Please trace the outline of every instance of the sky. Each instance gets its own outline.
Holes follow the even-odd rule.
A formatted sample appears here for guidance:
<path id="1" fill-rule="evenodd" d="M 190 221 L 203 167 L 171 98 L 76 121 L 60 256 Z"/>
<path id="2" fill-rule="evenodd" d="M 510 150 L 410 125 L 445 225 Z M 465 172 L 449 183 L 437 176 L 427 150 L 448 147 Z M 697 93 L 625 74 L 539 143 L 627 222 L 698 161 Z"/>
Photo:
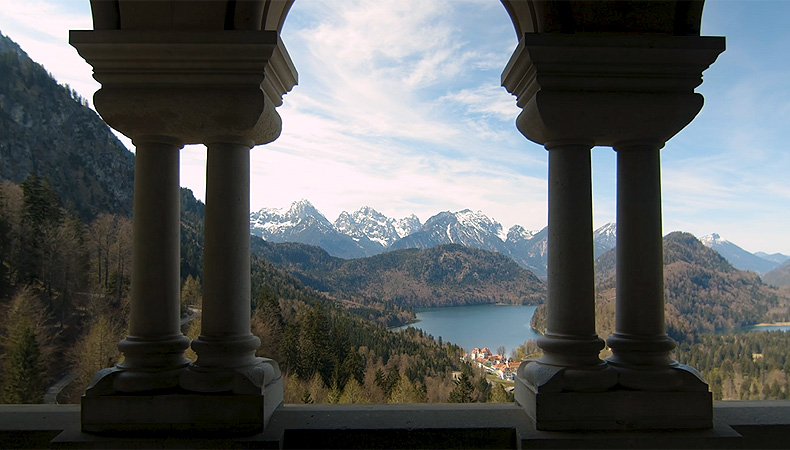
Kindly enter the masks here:
<path id="1" fill-rule="evenodd" d="M 287 18 L 281 36 L 299 73 L 299 82 L 278 109 L 284 124 L 279 140 L 251 151 L 251 209 L 289 206 L 291 202 L 306 198 L 332 221 L 342 212 L 369 206 L 390 217 L 399 218 L 415 213 L 423 222 L 440 211 L 479 210 L 508 228 L 517 223 L 530 230 L 545 228 L 547 217 L 547 153 L 542 147 L 527 140 L 515 128 L 516 100 L 500 86 L 500 76 L 518 40 L 505 9 L 497 0 L 296 0 Z M 705 96 L 705 107 L 693 122 L 667 143 L 662 152 L 663 232 L 686 231 L 700 237 L 714 232 L 750 251 L 790 253 L 790 26 L 790 1 L 707 0 L 703 16 L 702 35 L 727 36 L 727 49 L 705 73 L 697 91 Z M 90 100 L 99 86 L 91 77 L 91 69 L 68 44 L 68 29 L 92 29 L 89 0 L 31 0 L 3 2 L 0 12 L 0 32 L 14 40 L 62 84 L 66 83 Z M 593 214 L 596 227 L 615 221 L 616 157 L 612 148 L 593 148 Z M 181 153 L 181 184 L 205 199 L 205 146 L 187 146 Z"/>

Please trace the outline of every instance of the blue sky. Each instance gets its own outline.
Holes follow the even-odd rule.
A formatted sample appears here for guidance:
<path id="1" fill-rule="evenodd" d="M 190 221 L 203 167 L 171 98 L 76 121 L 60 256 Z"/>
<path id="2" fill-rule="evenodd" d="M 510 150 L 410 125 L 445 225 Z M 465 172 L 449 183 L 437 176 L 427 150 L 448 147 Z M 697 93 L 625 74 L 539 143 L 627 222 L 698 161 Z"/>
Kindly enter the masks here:
<path id="1" fill-rule="evenodd" d="M 274 143 L 252 149 L 252 209 L 287 206 L 293 201 L 306 197 L 332 221 L 343 210 L 352 211 L 366 204 L 396 219 L 415 212 L 423 221 L 441 210 L 477 209 L 509 227 L 517 223 L 530 230 L 546 226 L 546 150 L 522 137 L 513 124 L 519 111 L 513 98 L 499 84 L 500 75 L 518 40 L 503 6 L 497 0 L 358 0 L 333 1 L 296 0 L 281 35 L 300 74 L 299 85 L 284 98 L 282 136 Z M 788 1 L 706 1 L 702 35 L 726 35 L 727 49 L 704 75 L 704 83 L 697 89 L 707 100 L 698 118 L 662 149 L 664 233 L 680 229 L 701 236 L 715 232 L 750 251 L 790 253 L 790 81 L 790 31 L 786 25 L 790 7 Z M 88 0 L 5 2 L 0 12 L 0 31 L 17 42 L 62 83 L 68 83 L 88 99 L 99 86 L 91 79 L 91 70 L 67 43 L 67 30 L 92 28 Z M 615 153 L 609 148 L 593 149 L 594 220 L 596 227 L 615 220 Z M 205 198 L 205 148 L 193 145 L 182 150 L 181 181 L 200 198 Z"/>

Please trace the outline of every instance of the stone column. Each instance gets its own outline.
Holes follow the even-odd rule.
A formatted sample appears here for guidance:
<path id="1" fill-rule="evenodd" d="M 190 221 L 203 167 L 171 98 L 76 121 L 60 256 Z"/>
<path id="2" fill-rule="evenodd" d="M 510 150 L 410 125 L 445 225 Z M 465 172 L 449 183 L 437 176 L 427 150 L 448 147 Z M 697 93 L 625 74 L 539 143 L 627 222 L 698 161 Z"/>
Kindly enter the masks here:
<path id="1" fill-rule="evenodd" d="M 671 387 L 667 382 L 626 376 L 630 372 L 624 368 L 635 366 L 663 370 L 667 370 L 672 362 L 668 354 L 676 345 L 665 333 L 660 168 L 660 149 L 662 144 L 636 141 L 619 144 L 613 148 L 617 151 L 617 178 L 616 321 L 615 332 L 607 341 L 613 353 L 608 362 L 622 368 L 621 386 L 639 389 L 659 389 Z"/>
<path id="2" fill-rule="evenodd" d="M 100 372 L 85 394 L 90 397 L 116 392 L 137 392 L 178 387 L 179 374 L 189 361 L 184 358 L 184 351 L 190 342 L 180 331 L 179 301 L 180 297 L 180 223 L 179 151 L 183 145 L 179 140 L 164 136 L 142 136 L 134 139 L 136 150 L 135 167 L 132 270 L 131 277 L 131 310 L 129 335 L 118 345 L 125 359 L 115 367 Z"/>
<path id="3" fill-rule="evenodd" d="M 696 391 L 707 394 L 708 387 L 696 370 L 672 360 L 669 354 L 677 344 L 666 335 L 664 308 L 662 219 L 661 210 L 660 151 L 664 144 L 651 141 L 630 141 L 616 144 L 614 148 L 617 152 L 617 207 L 616 316 L 615 333 L 606 340 L 614 355 L 607 360 L 619 372 L 619 383 L 622 387 L 647 391 Z"/>
<path id="4" fill-rule="evenodd" d="M 200 392 L 232 392 L 238 394 L 260 394 L 265 387 L 281 376 L 275 361 L 255 357 L 255 352 L 260 345 L 260 339 L 250 333 L 250 313 L 249 174 L 250 150 L 254 142 L 247 139 L 223 137 L 210 139 L 206 143 L 208 148 L 204 251 L 204 290 L 201 335 L 191 343 L 199 358 L 183 376 L 181 384 L 185 389 Z"/>
<path id="5" fill-rule="evenodd" d="M 590 151 L 593 143 L 581 141 L 546 142 L 549 155 L 548 273 L 547 332 L 537 341 L 544 354 L 540 360 L 526 364 L 521 374 L 539 390 L 602 391 L 616 384 L 616 375 L 597 357 L 604 344 L 595 331 L 595 306 L 592 219 L 591 168 Z M 564 379 L 563 372 L 572 371 L 572 383 Z"/>

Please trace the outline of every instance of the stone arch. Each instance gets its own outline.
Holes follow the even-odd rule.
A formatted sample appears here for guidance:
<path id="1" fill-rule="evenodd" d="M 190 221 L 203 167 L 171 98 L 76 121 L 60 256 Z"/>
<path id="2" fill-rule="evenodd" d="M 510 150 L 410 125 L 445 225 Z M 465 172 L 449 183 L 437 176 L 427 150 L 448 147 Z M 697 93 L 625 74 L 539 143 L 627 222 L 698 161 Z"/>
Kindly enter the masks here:
<path id="1" fill-rule="evenodd" d="M 277 31 L 281 30 L 293 0 L 210 0 L 191 2 L 172 0 L 90 0 L 95 30 L 177 30 L 208 31 L 243 30 Z"/>
<path id="2" fill-rule="evenodd" d="M 593 0 L 550 1 L 546 0 L 502 0 L 503 5 L 511 17 L 518 39 L 526 33 L 645 33 L 681 36 L 699 35 L 704 0 L 655 1 L 625 0 L 602 1 Z"/>

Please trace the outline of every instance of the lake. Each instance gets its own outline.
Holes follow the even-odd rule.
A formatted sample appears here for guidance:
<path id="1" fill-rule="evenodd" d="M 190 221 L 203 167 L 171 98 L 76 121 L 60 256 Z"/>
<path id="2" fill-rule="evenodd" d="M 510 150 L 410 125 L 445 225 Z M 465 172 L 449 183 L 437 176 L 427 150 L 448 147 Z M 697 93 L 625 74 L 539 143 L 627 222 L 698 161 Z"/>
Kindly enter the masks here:
<path id="1" fill-rule="evenodd" d="M 530 321 L 537 306 L 484 304 L 480 305 L 428 308 L 419 308 L 415 309 L 418 322 L 406 325 L 421 329 L 435 338 L 442 337 L 443 341 L 448 341 L 458 345 L 469 351 L 476 347 L 488 347 L 494 354 L 499 346 L 505 345 L 507 356 L 525 341 L 537 338 L 541 335 L 530 327 Z"/>
<path id="2" fill-rule="evenodd" d="M 782 324 L 768 324 L 764 325 L 756 325 L 744 328 L 744 330 L 749 331 L 783 331 L 785 332 L 790 331 L 790 325 Z"/>

